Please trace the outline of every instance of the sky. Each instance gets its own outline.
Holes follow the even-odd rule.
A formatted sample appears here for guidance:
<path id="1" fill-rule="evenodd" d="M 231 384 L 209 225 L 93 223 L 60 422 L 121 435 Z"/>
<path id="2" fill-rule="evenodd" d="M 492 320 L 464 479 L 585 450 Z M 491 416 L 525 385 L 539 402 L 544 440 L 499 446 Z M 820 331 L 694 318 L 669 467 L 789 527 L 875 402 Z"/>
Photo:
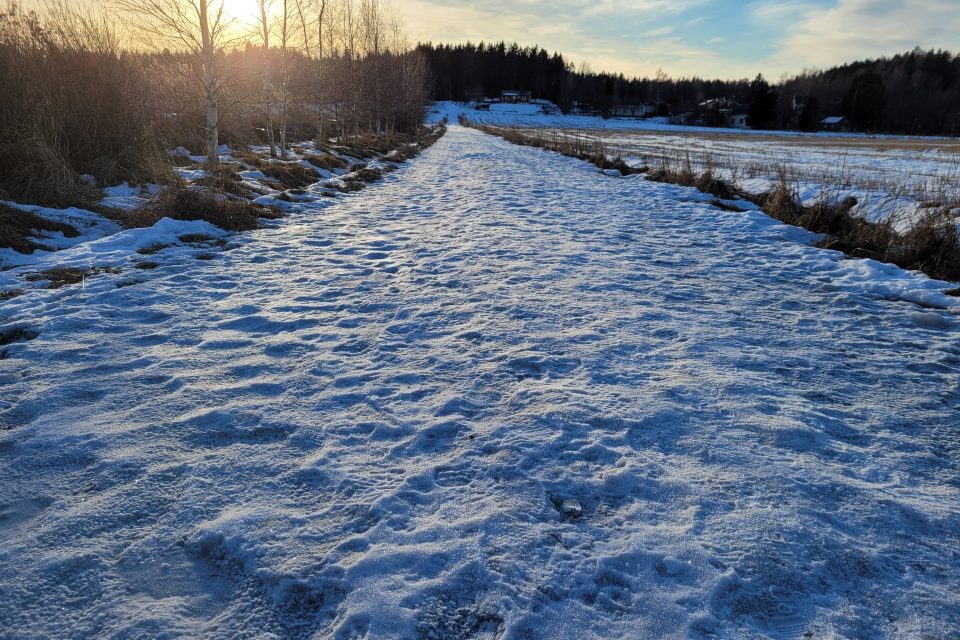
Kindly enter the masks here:
<path id="1" fill-rule="evenodd" d="M 653 76 L 660 67 L 672 76 L 698 76 L 716 78 L 743 78 L 762 73 L 772 80 L 810 68 L 824 68 L 858 59 L 891 55 L 918 47 L 960 51 L 960 0 L 476 0 L 399 0 L 406 29 L 413 40 L 439 42 L 516 41 L 526 45 L 538 44 L 551 52 L 558 51 L 579 67 L 586 62 L 593 71 L 605 70 L 632 76 Z"/>

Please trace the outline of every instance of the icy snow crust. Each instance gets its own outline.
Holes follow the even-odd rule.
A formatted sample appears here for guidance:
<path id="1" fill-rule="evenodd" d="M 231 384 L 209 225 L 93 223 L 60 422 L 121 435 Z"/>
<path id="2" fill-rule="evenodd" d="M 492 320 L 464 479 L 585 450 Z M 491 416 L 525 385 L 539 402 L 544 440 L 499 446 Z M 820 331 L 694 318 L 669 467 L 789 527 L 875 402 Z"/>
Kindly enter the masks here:
<path id="1" fill-rule="evenodd" d="M 214 260 L 184 264 L 181 252 L 151 256 L 160 266 L 119 289 L 128 274 L 97 276 L 82 288 L 32 292 L 0 304 L 0 329 L 24 329 L 0 363 L 0 548 L 0 618 L 4 637 L 530 638 L 845 637 L 956 637 L 960 632 L 959 340 L 956 311 L 906 303 L 899 294 L 910 291 L 946 308 L 953 301 L 920 275 L 806 246 L 809 235 L 754 212 L 722 212 L 701 202 L 693 190 L 600 174 L 590 165 L 453 126 L 438 144 L 376 186 L 317 211 L 296 211 L 283 224 L 243 236 Z"/>

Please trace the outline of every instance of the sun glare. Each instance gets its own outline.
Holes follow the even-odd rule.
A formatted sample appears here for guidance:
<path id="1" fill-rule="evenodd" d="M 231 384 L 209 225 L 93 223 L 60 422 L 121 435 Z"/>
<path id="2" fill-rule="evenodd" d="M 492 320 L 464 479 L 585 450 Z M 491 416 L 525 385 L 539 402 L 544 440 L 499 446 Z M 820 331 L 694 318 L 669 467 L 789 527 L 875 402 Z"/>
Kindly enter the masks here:
<path id="1" fill-rule="evenodd" d="M 234 23 L 239 27 L 246 27 L 258 23 L 260 19 L 258 2 L 255 0 L 224 0 L 224 13 L 228 20 Z"/>

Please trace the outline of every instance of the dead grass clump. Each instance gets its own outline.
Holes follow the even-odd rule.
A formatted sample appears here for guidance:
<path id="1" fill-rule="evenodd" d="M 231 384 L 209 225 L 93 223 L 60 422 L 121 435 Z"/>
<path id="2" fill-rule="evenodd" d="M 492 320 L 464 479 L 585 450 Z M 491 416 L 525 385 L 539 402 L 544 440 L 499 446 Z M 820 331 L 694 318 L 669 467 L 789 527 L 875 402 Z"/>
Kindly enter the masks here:
<path id="1" fill-rule="evenodd" d="M 231 152 L 232 156 L 239 161 L 258 170 L 263 166 L 267 164 L 268 160 L 265 158 L 247 149 L 241 149 Z"/>
<path id="2" fill-rule="evenodd" d="M 951 281 L 960 281 L 960 239 L 955 222 L 948 216 L 934 214 L 923 219 L 902 236 L 902 245 L 897 262 L 906 268 L 919 270 L 936 278 Z"/>
<path id="3" fill-rule="evenodd" d="M 242 182 L 240 177 L 236 170 L 236 165 L 232 166 L 222 165 L 213 174 L 209 173 L 203 177 L 195 181 L 194 184 L 204 187 L 215 192 L 220 192 L 246 198 L 253 197 L 257 194 L 248 186 Z"/>
<path id="4" fill-rule="evenodd" d="M 380 170 L 361 165 L 355 165 L 350 169 L 350 173 L 347 180 L 361 181 L 369 184 L 375 182 L 381 178 L 383 174 Z"/>
<path id="5" fill-rule="evenodd" d="M 709 203 L 713 206 L 725 211 L 734 212 L 742 212 L 745 211 L 741 208 L 723 201 L 724 200 L 718 199 L 714 199 Z"/>
<path id="6" fill-rule="evenodd" d="M 402 145 L 413 141 L 414 137 L 410 135 L 398 134 L 392 134 L 372 135 L 368 134 L 359 136 L 351 140 L 348 145 L 355 151 L 365 155 L 384 154 Z"/>
<path id="7" fill-rule="evenodd" d="M 319 178 L 315 171 L 308 168 L 296 161 L 291 162 L 277 161 L 265 163 L 258 169 L 286 189 L 297 188 L 302 188 L 313 184 L 317 182 Z"/>
<path id="8" fill-rule="evenodd" d="M 39 336 L 39 332 L 35 330 L 23 327 L 14 327 L 4 330 L 0 330 L 0 346 L 6 346 L 18 342 L 23 342 L 35 339 Z"/>
<path id="9" fill-rule="evenodd" d="M 30 212 L 19 210 L 0 203 L 0 247 L 6 247 L 27 255 L 37 249 L 51 250 L 50 248 L 28 239 L 42 231 L 59 232 L 70 238 L 79 237 L 79 232 L 72 226 L 65 223 L 49 220 Z"/>
<path id="10" fill-rule="evenodd" d="M 84 208 L 108 219 L 122 224 L 127 215 L 127 211 L 119 208 L 105 205 L 101 203 L 87 204 Z"/>
<path id="11" fill-rule="evenodd" d="M 235 200 L 206 189 L 168 187 L 162 190 L 143 207 L 131 213 L 127 226 L 143 227 L 151 226 L 164 217 L 182 220 L 204 220 L 225 230 L 240 231 L 256 229 L 260 226 L 260 218 L 275 219 L 283 216 L 279 210 L 256 205 L 244 200 Z"/>
<path id="12" fill-rule="evenodd" d="M 837 203 L 821 202 L 806 207 L 782 182 L 776 191 L 759 197 L 756 201 L 766 213 L 781 221 L 808 229 L 826 236 L 817 246 L 838 250 L 855 257 L 870 258 L 895 264 L 903 268 L 921 271 L 934 278 L 952 281 L 960 280 L 960 241 L 954 221 L 947 215 L 932 213 L 903 233 L 897 233 L 890 222 L 873 222 L 853 214 L 852 210 L 856 203 L 852 197 Z"/>
<path id="13" fill-rule="evenodd" d="M 246 198 L 256 197 L 257 194 L 237 179 L 220 177 L 212 177 L 208 176 L 195 181 L 195 184 L 215 192 L 225 193 L 235 196 Z"/>
<path id="14" fill-rule="evenodd" d="M 53 148 L 41 138 L 13 138 L 0 144 L 0 187 L 11 199 L 21 202 L 61 208 L 73 205 L 91 203 L 100 199 L 103 194 L 97 188 L 81 182 L 79 175 L 68 163 L 63 151 Z"/>
<path id="15" fill-rule="evenodd" d="M 137 253 L 143 255 L 152 255 L 172 245 L 160 243 L 154 243 L 148 246 L 137 249 Z"/>
<path id="16" fill-rule="evenodd" d="M 609 158 L 605 153 L 600 152 L 596 152 L 581 158 L 590 162 L 602 170 L 617 170 L 624 176 L 633 174 L 636 171 L 631 167 L 620 157 Z"/>
<path id="17" fill-rule="evenodd" d="M 839 202 L 819 202 L 808 206 L 803 204 L 795 192 L 782 179 L 777 188 L 772 192 L 752 198 L 765 213 L 785 223 L 802 227 L 811 231 L 831 236 L 829 243 L 839 250 L 854 251 L 858 250 L 873 255 L 875 249 L 889 245 L 893 238 L 893 232 L 888 225 L 870 222 L 860 217 L 854 216 L 851 212 L 856 203 L 855 199 L 849 198 Z"/>
<path id="18" fill-rule="evenodd" d="M 115 184 L 124 180 L 161 182 L 172 174 L 169 159 L 157 141 L 156 126 L 160 102 L 154 99 L 154 75 L 140 57 L 122 51 L 121 40 L 106 15 L 91 7 L 71 7 L 69 3 L 43 3 L 34 11 L 6 12 L 0 20 L 0 89 L 4 104 L 0 112 L 0 131 L 4 132 L 0 146 L 0 189 L 17 201 L 60 207 L 82 205 L 99 199 L 100 191 L 79 176 L 90 173 L 98 184 Z"/>
<path id="19" fill-rule="evenodd" d="M 194 161 L 188 155 L 178 154 L 170 154 L 170 160 L 175 167 L 188 167 L 198 169 L 202 168 L 202 164 Z"/>
<path id="20" fill-rule="evenodd" d="M 134 264 L 134 268 L 145 270 L 150 270 L 158 268 L 158 263 L 151 261 L 142 261 Z"/>
<path id="21" fill-rule="evenodd" d="M 187 244 L 207 244 L 220 242 L 225 244 L 225 241 L 206 234 L 184 234 L 179 236 L 178 235 L 178 240 Z"/>
<path id="22" fill-rule="evenodd" d="M 315 153 L 305 155 L 304 159 L 316 168 L 331 171 L 338 169 L 345 169 L 349 165 L 347 161 L 333 154 L 326 153 L 320 154 Z"/>
<path id="23" fill-rule="evenodd" d="M 329 183 L 325 186 L 332 188 L 341 193 L 350 193 L 359 191 L 365 188 L 366 184 L 362 181 L 350 179 L 343 179 L 338 181 Z"/>
<path id="24" fill-rule="evenodd" d="M 728 200 L 735 199 L 740 196 L 739 191 L 726 181 L 714 175 L 712 171 L 705 171 L 697 179 L 695 187 L 702 192 L 712 195 L 716 198 L 724 200 Z"/>
<path id="25" fill-rule="evenodd" d="M 23 294 L 24 290 L 20 288 L 13 288 L 11 289 L 0 289 L 0 301 L 10 300 Z"/>
<path id="26" fill-rule="evenodd" d="M 688 163 L 677 166 L 664 164 L 651 170 L 647 173 L 647 179 L 656 182 L 673 184 L 695 188 L 704 193 L 710 194 L 719 200 L 732 200 L 743 196 L 742 192 L 728 182 L 718 177 L 709 169 L 698 175 Z"/>
<path id="27" fill-rule="evenodd" d="M 654 182 L 674 184 L 679 186 L 696 187 L 698 181 L 696 176 L 689 166 L 680 168 L 664 165 L 662 165 L 649 171 L 647 175 L 647 179 Z"/>
<path id="28" fill-rule="evenodd" d="M 114 268 L 99 268 L 85 269 L 73 267 L 56 267 L 40 272 L 36 272 L 25 275 L 24 278 L 29 282 L 34 282 L 47 281 L 46 289 L 56 289 L 68 285 L 81 283 L 87 277 L 101 273 L 118 273 L 120 269 Z"/>
<path id="29" fill-rule="evenodd" d="M 399 164 L 403 163 L 416 156 L 416 151 L 408 151 L 404 149 L 401 149 L 385 157 L 384 160 L 388 162 Z"/>

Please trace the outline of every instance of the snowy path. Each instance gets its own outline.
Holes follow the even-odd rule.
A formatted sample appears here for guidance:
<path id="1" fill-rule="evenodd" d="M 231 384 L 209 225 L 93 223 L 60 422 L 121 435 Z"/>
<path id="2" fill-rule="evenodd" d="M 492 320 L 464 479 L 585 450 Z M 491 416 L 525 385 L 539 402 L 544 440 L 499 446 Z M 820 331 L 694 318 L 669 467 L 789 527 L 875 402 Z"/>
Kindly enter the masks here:
<path id="1" fill-rule="evenodd" d="M 922 278 L 804 246 L 802 233 L 752 213 L 730 213 L 706 206 L 688 189 L 599 175 L 587 164 L 523 147 L 454 126 L 438 144 L 384 182 L 319 212 L 305 212 L 208 261 L 173 258 L 132 286 L 116 287 L 124 275 L 102 275 L 81 288 L 37 292 L 0 304 L 0 326 L 16 324 L 40 335 L 8 346 L 0 367 L 0 509 L 0 637 L 637 638 L 682 637 L 958 637 L 960 633 L 960 315 L 878 296 L 875 279 L 886 269 L 885 292 L 927 287 Z M 566 498 L 582 503 L 582 518 L 563 516 L 557 506 Z"/>

